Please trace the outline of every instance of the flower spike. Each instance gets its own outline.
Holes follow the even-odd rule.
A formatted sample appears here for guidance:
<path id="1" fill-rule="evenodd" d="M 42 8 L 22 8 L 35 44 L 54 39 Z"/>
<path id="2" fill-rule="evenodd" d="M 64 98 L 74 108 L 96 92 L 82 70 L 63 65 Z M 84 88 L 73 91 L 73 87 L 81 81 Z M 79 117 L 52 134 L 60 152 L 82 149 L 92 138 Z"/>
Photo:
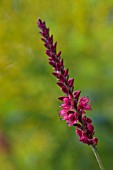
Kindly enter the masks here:
<path id="1" fill-rule="evenodd" d="M 64 67 L 64 63 L 62 58 L 61 57 L 61 51 L 57 52 L 56 48 L 57 46 L 57 42 L 54 43 L 53 40 L 53 35 L 49 35 L 49 30 L 46 26 L 46 23 L 44 22 L 40 19 L 39 18 L 37 24 L 40 30 L 40 33 L 42 36 L 41 40 L 44 42 L 44 45 L 46 49 L 46 54 L 48 55 L 49 59 L 49 64 L 53 67 L 54 71 L 52 74 L 57 78 L 57 83 L 60 87 L 65 96 L 60 96 L 58 99 L 62 101 L 61 108 L 59 115 L 63 121 L 64 120 L 68 125 L 69 126 L 75 126 L 76 130 L 76 134 L 78 135 L 79 139 L 82 143 L 94 146 L 96 146 L 98 142 L 98 138 L 93 137 L 95 132 L 94 130 L 94 126 L 92 125 L 92 121 L 90 118 L 86 117 L 86 111 L 87 111 L 91 110 L 91 106 L 89 98 L 83 96 L 79 99 L 81 91 L 80 90 L 76 90 L 74 93 L 74 79 L 69 77 L 68 69 Z"/>

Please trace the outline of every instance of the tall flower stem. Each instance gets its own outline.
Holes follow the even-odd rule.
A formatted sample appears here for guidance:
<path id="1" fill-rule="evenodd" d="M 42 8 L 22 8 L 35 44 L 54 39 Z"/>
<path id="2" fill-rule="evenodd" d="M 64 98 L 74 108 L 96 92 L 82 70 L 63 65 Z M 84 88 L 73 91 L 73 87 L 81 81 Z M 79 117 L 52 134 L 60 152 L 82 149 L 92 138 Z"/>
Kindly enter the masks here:
<path id="1" fill-rule="evenodd" d="M 91 146 L 91 147 L 95 156 L 99 166 L 101 170 L 106 170 L 104 168 L 101 160 L 96 147 L 92 145 Z"/>

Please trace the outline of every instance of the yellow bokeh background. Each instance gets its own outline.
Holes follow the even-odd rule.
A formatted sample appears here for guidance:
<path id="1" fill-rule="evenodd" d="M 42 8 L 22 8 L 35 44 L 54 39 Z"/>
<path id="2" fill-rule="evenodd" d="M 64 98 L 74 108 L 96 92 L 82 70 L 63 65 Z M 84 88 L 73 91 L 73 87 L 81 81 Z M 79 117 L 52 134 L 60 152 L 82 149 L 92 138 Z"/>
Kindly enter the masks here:
<path id="1" fill-rule="evenodd" d="M 113 54 L 113 0 L 108 1 L 100 0 L 81 0 L 77 1 L 71 0 L 33 0 L 35 1 L 27 0 L 1 0 L 0 3 L 0 85 L 0 170 L 73 170 L 71 169 L 80 170 L 86 169 L 99 170 L 98 165 L 91 149 L 89 146 L 81 144 L 76 136 L 74 127 L 68 127 L 65 122 L 61 122 L 58 116 L 60 103 L 57 98 L 62 94 L 59 88 L 56 84 L 56 80 L 52 75 L 52 69 L 48 64 L 47 56 L 45 54 L 45 49 L 40 39 L 39 30 L 36 23 L 39 17 L 43 20 L 45 20 L 51 32 L 54 36 L 54 40 L 58 41 L 58 50 L 62 50 L 62 56 L 64 60 L 65 67 L 69 68 L 70 77 L 74 77 L 75 81 L 75 90 L 82 90 L 82 95 L 89 96 L 92 101 L 92 106 L 93 110 L 87 115 L 92 118 L 95 126 L 95 136 L 99 138 L 99 143 L 97 147 L 106 169 L 112 170 L 113 164 L 112 159 L 113 145 L 112 147 L 113 135 Z"/>

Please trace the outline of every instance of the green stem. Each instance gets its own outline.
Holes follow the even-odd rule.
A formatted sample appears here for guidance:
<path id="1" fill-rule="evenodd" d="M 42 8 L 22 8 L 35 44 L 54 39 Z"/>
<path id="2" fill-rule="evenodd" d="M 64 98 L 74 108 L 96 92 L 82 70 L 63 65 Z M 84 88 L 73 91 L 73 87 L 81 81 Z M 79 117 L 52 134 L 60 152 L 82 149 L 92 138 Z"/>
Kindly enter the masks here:
<path id="1" fill-rule="evenodd" d="M 91 145 L 91 147 L 93 151 L 99 166 L 101 170 L 105 170 L 102 163 L 99 155 L 95 146 Z"/>

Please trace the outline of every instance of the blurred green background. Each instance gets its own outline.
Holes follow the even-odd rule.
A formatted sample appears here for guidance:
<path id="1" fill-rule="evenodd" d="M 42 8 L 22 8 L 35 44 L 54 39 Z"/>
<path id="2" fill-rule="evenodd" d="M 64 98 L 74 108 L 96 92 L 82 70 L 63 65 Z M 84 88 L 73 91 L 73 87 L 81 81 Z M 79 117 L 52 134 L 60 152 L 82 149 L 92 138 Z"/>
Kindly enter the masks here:
<path id="1" fill-rule="evenodd" d="M 95 136 L 99 138 L 98 149 L 106 169 L 111 170 L 113 169 L 113 116 L 113 0 L 103 1 L 105 0 L 80 0 L 76 1 L 72 0 L 33 0 L 0 0 L 0 170 L 84 170 L 88 169 L 97 170 L 99 169 L 97 163 L 90 147 L 82 144 L 78 141 L 78 137 L 75 134 L 75 127 L 68 128 L 65 122 L 61 122 L 58 116 L 60 102 L 57 100 L 58 96 L 62 94 L 56 84 L 56 79 L 51 75 L 52 69 L 48 64 L 47 57 L 45 54 L 45 49 L 40 39 L 39 31 L 36 24 L 38 16 L 47 22 L 47 26 L 50 27 L 51 33 L 54 34 L 54 38 L 58 43 L 58 50 L 62 50 L 62 56 L 65 61 L 65 66 L 70 69 L 70 77 L 75 77 L 75 90 L 81 90 L 83 95 L 89 96 L 92 101 L 92 105 L 93 111 L 87 114 L 92 118 L 96 133 Z"/>

